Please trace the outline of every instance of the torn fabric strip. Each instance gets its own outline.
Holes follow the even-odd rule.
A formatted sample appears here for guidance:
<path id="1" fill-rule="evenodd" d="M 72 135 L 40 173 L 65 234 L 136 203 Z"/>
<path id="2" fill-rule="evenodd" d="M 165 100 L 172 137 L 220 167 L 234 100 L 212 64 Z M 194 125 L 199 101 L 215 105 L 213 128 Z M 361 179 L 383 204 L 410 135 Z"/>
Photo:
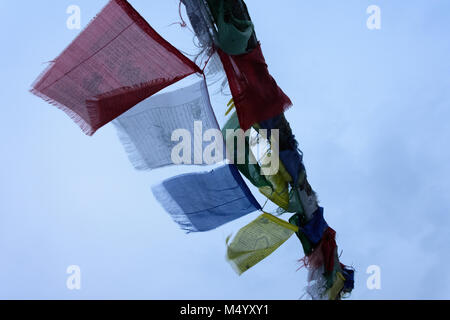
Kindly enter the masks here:
<path id="1" fill-rule="evenodd" d="M 299 228 L 270 214 L 264 213 L 255 220 L 243 228 L 237 233 L 232 242 L 228 245 L 227 258 L 235 269 L 240 275 L 264 259 L 272 253 L 294 234 Z"/>
<path id="2" fill-rule="evenodd" d="M 202 71 L 196 65 L 160 36 L 139 14 L 126 0 L 111 0 L 98 15 L 87 27 L 33 84 L 32 92 L 66 112 L 82 129 L 87 135 L 92 135 L 101 127 L 151 95 L 191 74 Z"/>
<path id="3" fill-rule="evenodd" d="M 202 57 L 207 57 L 209 61 L 204 72 L 205 76 L 210 77 L 223 72 L 222 64 L 219 57 L 214 48 L 217 41 L 217 32 L 206 0 L 180 0 L 185 6 L 188 17 L 193 30 L 198 40 L 197 46 L 200 47 L 201 51 L 194 60 L 200 65 L 199 58 Z"/>
<path id="4" fill-rule="evenodd" d="M 203 151 L 209 146 L 215 146 L 216 151 L 223 150 L 222 137 L 211 142 L 203 142 L 203 133 L 211 129 L 219 130 L 210 101 L 205 81 L 201 80 L 193 85 L 167 93 L 154 95 L 140 103 L 113 121 L 113 125 L 117 128 L 119 137 L 132 163 L 137 170 L 145 170 L 154 169 L 175 164 L 172 154 L 176 145 L 181 143 L 177 140 L 172 142 L 172 135 L 177 129 L 185 130 L 190 141 L 181 141 L 188 144 L 186 152 L 187 164 L 205 165 L 214 163 L 207 163 L 203 157 Z M 222 156 L 219 161 L 223 160 Z"/>
<path id="5" fill-rule="evenodd" d="M 345 279 L 344 286 L 344 292 L 349 293 L 354 289 L 354 273 L 355 273 L 354 269 L 353 269 L 342 264 L 340 264 L 342 271 L 342 273 Z"/>
<path id="6" fill-rule="evenodd" d="M 185 5 L 187 14 L 192 27 L 199 41 L 199 44 L 202 49 L 212 50 L 217 38 L 217 32 L 214 26 L 213 18 L 210 13 L 209 9 L 207 7 L 206 0 L 180 0 Z"/>
<path id="7" fill-rule="evenodd" d="M 337 272 L 336 280 L 330 289 L 329 288 L 327 292 L 328 294 L 329 300 L 334 300 L 338 299 L 340 295 L 342 290 L 343 290 L 345 281 L 345 277 L 339 272 Z"/>
<path id="8" fill-rule="evenodd" d="M 163 183 L 152 188 L 153 193 L 155 197 L 176 222 L 187 232 L 198 232 L 209 231 L 254 211 L 262 209 L 250 191 L 234 165 L 226 165 L 209 172 L 185 174 L 164 181 Z"/>
<path id="9" fill-rule="evenodd" d="M 236 108 L 241 128 L 245 131 L 249 129 L 253 124 L 272 118 L 283 112 L 292 105 L 291 101 L 279 87 L 276 82 L 269 73 L 268 67 L 263 56 L 260 43 L 256 48 L 249 53 L 240 55 L 230 56 L 218 48 L 218 51 L 227 76 L 230 88 Z"/>
<path id="10" fill-rule="evenodd" d="M 222 0 L 207 0 L 211 12 L 217 27 L 216 45 L 228 54 L 234 55 L 246 53 L 249 46 L 249 41 L 254 33 L 254 26 L 251 20 L 243 19 L 239 19 L 235 16 L 233 8 L 236 4 L 235 2 Z"/>

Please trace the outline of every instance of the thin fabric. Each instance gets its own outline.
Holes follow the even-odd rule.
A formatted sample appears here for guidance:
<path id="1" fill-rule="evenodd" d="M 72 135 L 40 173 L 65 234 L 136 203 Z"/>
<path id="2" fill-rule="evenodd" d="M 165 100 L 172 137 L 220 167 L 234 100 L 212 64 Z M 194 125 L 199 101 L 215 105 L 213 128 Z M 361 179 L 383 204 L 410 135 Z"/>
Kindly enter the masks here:
<path id="1" fill-rule="evenodd" d="M 212 50 L 217 38 L 217 32 L 214 26 L 213 19 L 209 11 L 205 2 L 207 0 L 180 0 L 185 5 L 187 14 L 193 29 L 199 41 L 199 44 L 202 49 L 208 50 Z"/>
<path id="2" fill-rule="evenodd" d="M 289 183 L 292 179 L 284 167 L 282 163 L 279 163 L 279 170 L 276 175 L 266 176 L 261 173 L 261 167 L 257 161 L 251 149 L 248 135 L 246 135 L 245 140 L 244 163 L 238 163 L 238 152 L 239 154 L 237 139 L 235 138 L 232 146 L 234 149 L 234 159 L 229 159 L 234 163 L 238 169 L 254 186 L 258 187 L 260 192 L 274 203 L 285 210 L 289 209 L 290 196 L 289 193 Z M 240 129 L 240 127 L 236 112 L 232 115 L 222 129 L 222 133 L 228 142 L 236 130 Z M 264 158 L 260 160 L 264 164 Z M 230 156 L 230 152 L 228 152 L 228 156 Z"/>
<path id="3" fill-rule="evenodd" d="M 270 214 L 264 213 L 255 220 L 243 228 L 237 233 L 232 242 L 228 245 L 227 258 L 234 268 L 240 275 L 270 255 L 295 233 L 299 228 Z"/>
<path id="4" fill-rule="evenodd" d="M 284 167 L 282 163 L 279 163 L 279 168 L 277 173 L 273 175 L 268 175 L 264 177 L 271 183 L 270 189 L 269 187 L 262 187 L 258 190 L 274 203 L 284 210 L 288 211 L 289 209 L 290 198 L 289 187 L 289 183 L 292 179 Z M 260 162 L 264 163 L 264 157 Z M 262 167 L 264 168 L 264 164 Z"/>
<path id="5" fill-rule="evenodd" d="M 263 56 L 260 44 L 248 54 L 230 56 L 218 48 L 218 51 L 227 76 L 230 88 L 236 108 L 241 128 L 245 131 L 249 129 L 253 124 L 275 117 L 283 112 L 292 105 L 291 101 L 279 87 L 273 77 L 269 74 L 268 67 Z"/>
<path id="6" fill-rule="evenodd" d="M 173 165 L 172 153 L 178 141 L 172 141 L 172 133 L 178 129 L 188 130 L 191 138 L 189 150 L 191 154 L 189 163 L 183 164 L 207 164 L 203 161 L 194 161 L 202 158 L 203 149 L 216 143 L 216 150 L 222 146 L 215 142 L 203 142 L 203 131 L 212 129 L 220 130 L 211 105 L 205 80 L 201 80 L 193 85 L 167 93 L 155 95 L 145 100 L 113 121 L 113 125 L 117 128 L 119 137 L 132 163 L 137 170 L 147 170 Z M 201 123 L 202 130 L 194 130 L 194 122 Z M 200 147 L 194 147 L 197 143 Z"/>
<path id="7" fill-rule="evenodd" d="M 217 32 L 215 28 L 213 18 L 210 13 L 206 0 L 180 0 L 185 6 L 188 17 L 193 30 L 198 40 L 197 46 L 202 50 L 197 56 L 195 60 L 196 62 L 201 57 L 205 55 L 207 56 L 209 61 L 203 74 L 208 77 L 223 73 L 223 67 L 219 57 L 214 48 L 217 41 Z"/>
<path id="8" fill-rule="evenodd" d="M 327 280 L 324 276 L 323 266 L 315 269 L 311 268 L 308 271 L 308 276 L 307 278 L 308 284 L 305 288 L 305 296 L 310 298 L 313 300 L 329 300 L 329 295 L 327 295 Z"/>
<path id="9" fill-rule="evenodd" d="M 298 144 L 288 122 L 283 114 L 280 114 L 272 118 L 266 120 L 259 123 L 260 128 L 268 130 L 268 139 L 270 139 L 272 130 L 277 129 L 279 130 L 279 146 L 280 152 L 279 156 L 281 161 L 284 165 L 294 180 L 294 186 L 299 186 L 301 182 L 300 179 L 301 173 L 305 171 L 303 163 L 303 155 L 298 148 Z"/>
<path id="10" fill-rule="evenodd" d="M 338 272 L 336 274 L 334 282 L 330 285 L 328 285 L 327 280 L 323 275 L 323 267 L 315 269 L 309 270 L 308 277 L 308 284 L 305 290 L 307 295 L 313 300 L 337 300 L 341 299 L 342 293 L 346 293 L 345 290 L 345 284 L 346 280 L 342 273 Z"/>
<path id="11" fill-rule="evenodd" d="M 317 246 L 322 239 L 326 230 L 328 229 L 328 225 L 324 218 L 324 209 L 321 207 L 319 207 L 316 212 L 313 216 L 313 218 L 304 225 L 299 227 L 299 232 L 304 233 L 309 240 L 313 246 Z"/>
<path id="12" fill-rule="evenodd" d="M 339 298 L 341 293 L 344 288 L 344 285 L 346 280 L 344 276 L 339 272 L 335 273 L 337 274 L 336 279 L 332 286 L 327 292 L 329 300 L 335 300 Z"/>
<path id="13" fill-rule="evenodd" d="M 332 234 L 332 232 L 324 218 L 324 209 L 320 206 L 313 215 L 312 219 L 311 219 L 304 223 L 302 216 L 298 213 L 291 217 L 289 221 L 290 223 L 299 227 L 299 232 L 298 230 L 297 235 L 301 242 L 306 256 L 310 256 L 313 252 L 316 247 L 324 240 L 326 233 L 328 239 L 328 235 Z M 321 260 L 317 262 L 313 261 L 311 264 L 316 267 L 324 263 L 324 257 L 321 255 L 323 251 L 317 250 L 315 252 L 320 254 L 320 258 L 314 260 Z M 334 265 L 334 257 L 332 257 L 327 260 L 333 260 Z M 333 251 L 334 247 L 332 249 L 328 251 Z M 330 229 L 328 233 L 328 229 Z"/>
<path id="14" fill-rule="evenodd" d="M 223 69 L 220 58 L 214 49 L 217 38 L 217 32 L 214 25 L 213 18 L 210 13 L 206 0 L 180 0 L 185 6 L 188 17 L 193 30 L 198 40 L 197 46 L 202 50 L 196 57 L 194 61 L 198 62 L 199 58 L 206 55 L 209 61 L 204 71 L 204 75 L 208 77 L 223 73 Z"/>
<path id="15" fill-rule="evenodd" d="M 300 260 L 309 271 L 308 284 L 306 291 L 312 299 L 327 299 L 332 300 L 341 299 L 346 293 L 350 293 L 353 289 L 354 285 L 354 270 L 340 263 L 335 239 L 336 233 L 333 229 L 329 227 L 324 218 L 323 212 L 323 208 L 319 207 L 310 220 L 305 223 L 299 214 L 294 215 L 288 222 L 299 227 L 297 234 L 301 241 L 306 256 Z"/>
<path id="16" fill-rule="evenodd" d="M 97 130 L 137 104 L 164 88 L 191 74 L 202 71 L 198 67 L 158 34 L 126 0 L 111 0 L 89 25 L 49 67 L 35 82 L 31 91 L 66 112 L 82 129 L 87 135 L 93 135 Z"/>
<path id="17" fill-rule="evenodd" d="M 253 23 L 249 20 L 239 19 L 234 15 L 233 8 L 236 4 L 237 1 L 213 0 L 207 0 L 208 4 L 217 27 L 216 44 L 222 50 L 228 54 L 233 55 L 243 54 L 248 51 L 249 41 L 254 33 L 254 28 Z"/>
<path id="18" fill-rule="evenodd" d="M 238 159 L 242 154 L 239 155 L 238 148 L 238 140 L 239 139 L 235 138 L 232 145 L 229 145 L 234 148 L 233 153 L 234 157 L 231 160 L 231 150 L 228 150 L 227 154 L 230 159 L 237 167 L 240 172 L 255 186 L 259 188 L 267 186 L 270 187 L 271 185 L 261 173 L 261 168 L 256 159 L 251 149 L 248 135 L 246 134 L 244 144 L 245 142 L 244 163 L 239 163 Z M 226 123 L 222 129 L 222 133 L 227 143 L 231 143 L 232 136 L 236 130 L 240 129 L 239 121 L 236 113 L 233 113 Z"/>
<path id="19" fill-rule="evenodd" d="M 253 196 L 234 165 L 226 165 L 210 172 L 185 174 L 166 180 L 161 184 L 154 187 L 152 190 L 155 197 L 165 209 L 180 226 L 184 230 L 188 233 L 193 232 L 202 232 L 211 230 L 241 217 L 254 211 L 260 210 L 261 207 Z"/>

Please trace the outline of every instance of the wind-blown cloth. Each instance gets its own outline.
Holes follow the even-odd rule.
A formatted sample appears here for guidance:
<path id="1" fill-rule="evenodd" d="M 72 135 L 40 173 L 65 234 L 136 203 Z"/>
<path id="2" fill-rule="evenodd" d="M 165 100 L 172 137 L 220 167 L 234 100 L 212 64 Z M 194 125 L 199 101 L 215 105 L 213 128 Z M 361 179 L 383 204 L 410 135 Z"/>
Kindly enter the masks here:
<path id="1" fill-rule="evenodd" d="M 281 161 L 284 165 L 289 173 L 293 178 L 293 186 L 299 186 L 302 181 L 298 179 L 305 170 L 303 163 L 303 154 L 299 148 L 297 140 L 296 140 L 289 123 L 282 112 L 281 114 L 266 120 L 259 123 L 260 128 L 268 130 L 267 135 L 268 139 L 270 139 L 272 130 L 277 129 L 279 130 L 279 149 L 280 153 L 279 156 Z"/>
<path id="2" fill-rule="evenodd" d="M 281 89 L 270 74 L 262 52 L 260 44 L 250 52 L 242 55 L 229 55 L 218 48 L 218 51 L 227 76 L 230 88 L 236 108 L 241 128 L 245 131 L 249 129 L 253 124 L 272 118 L 283 112 L 292 105 L 291 101 Z"/>
<path id="3" fill-rule="evenodd" d="M 33 85 L 32 92 L 66 112 L 82 129 L 87 135 L 92 135 L 101 127 L 151 95 L 191 74 L 201 71 L 198 66 L 188 59 L 156 32 L 126 0 L 111 0 L 59 57 L 55 59 Z"/>
<path id="4" fill-rule="evenodd" d="M 188 17 L 193 30 L 198 40 L 198 44 L 197 45 L 201 50 L 194 60 L 200 64 L 199 58 L 206 57 L 205 63 L 207 63 L 204 73 L 207 76 L 212 76 L 223 73 L 223 69 L 222 64 L 218 55 L 215 51 L 215 47 L 217 43 L 217 31 L 214 25 L 214 21 L 207 3 L 206 0 L 180 0 L 185 6 Z"/>
<path id="5" fill-rule="evenodd" d="M 219 141 L 203 142 L 203 133 L 211 129 L 219 129 L 211 104 L 205 80 L 202 80 L 190 86 L 167 93 L 154 95 L 140 103 L 113 121 L 113 123 L 117 129 L 119 137 L 128 155 L 131 162 L 137 170 L 148 170 L 173 165 L 172 152 L 179 141 L 172 141 L 172 135 L 175 130 L 182 129 L 189 133 L 189 149 L 182 152 L 190 151 L 189 163 L 182 164 L 195 164 L 199 165 L 210 164 L 203 161 L 203 151 L 209 146 L 215 146 L 218 152 L 221 147 L 223 150 L 222 136 Z M 200 130 L 194 128 L 201 124 Z"/>
<path id="6" fill-rule="evenodd" d="M 290 223 L 299 227 L 297 234 L 303 246 L 305 257 L 300 260 L 309 271 L 307 293 L 314 299 L 331 299 L 329 300 L 341 299 L 346 294 L 352 292 L 354 285 L 354 270 L 340 263 L 335 237 L 336 233 L 333 229 L 329 227 L 324 218 L 324 209 L 320 206 L 310 220 L 305 222 L 303 217 L 298 213 L 289 220 Z"/>
<path id="7" fill-rule="evenodd" d="M 238 10 L 234 10 L 238 5 L 237 1 L 215 0 L 207 0 L 211 12 L 217 27 L 216 45 L 222 50 L 228 54 L 235 55 L 247 53 L 249 48 L 254 49 L 248 44 L 254 33 L 254 26 L 249 17 L 240 19 L 234 14 L 238 12 L 241 16 L 246 14 L 244 14 Z"/>
<path id="8" fill-rule="evenodd" d="M 238 273 L 241 274 L 264 259 L 272 253 L 294 234 L 299 228 L 270 214 L 265 213 L 240 230 L 228 246 L 227 253 L 227 258 Z"/>
<path id="9" fill-rule="evenodd" d="M 254 211 L 262 209 L 250 191 L 234 165 L 226 165 L 209 172 L 185 174 L 166 180 L 161 184 L 153 187 L 152 190 L 155 197 L 172 217 L 187 233 L 209 231 Z"/>
<path id="10" fill-rule="evenodd" d="M 244 146 L 244 150 L 238 150 L 238 139 L 232 136 L 236 130 L 240 129 L 240 127 L 236 113 L 233 113 L 222 129 L 222 133 L 227 142 L 227 147 L 230 147 L 234 149 L 232 153 L 234 156 L 232 159 L 230 153 L 231 149 L 226 151 L 230 161 L 235 164 L 237 168 L 252 184 L 258 188 L 260 192 L 277 205 L 285 210 L 289 209 L 290 196 L 288 184 L 292 180 L 282 163 L 279 163 L 279 171 L 275 174 L 266 176 L 262 174 L 262 169 L 251 149 L 249 136 L 245 135 Z M 243 152 L 244 157 L 241 164 L 239 160 L 239 152 Z M 264 164 L 265 155 L 260 161 Z"/>
<path id="11" fill-rule="evenodd" d="M 206 0 L 180 0 L 186 6 L 186 12 L 188 16 L 193 29 L 198 39 L 200 47 L 208 51 L 212 51 L 215 43 L 217 42 L 217 32 L 214 26 L 213 18 L 208 8 L 207 7 Z"/>

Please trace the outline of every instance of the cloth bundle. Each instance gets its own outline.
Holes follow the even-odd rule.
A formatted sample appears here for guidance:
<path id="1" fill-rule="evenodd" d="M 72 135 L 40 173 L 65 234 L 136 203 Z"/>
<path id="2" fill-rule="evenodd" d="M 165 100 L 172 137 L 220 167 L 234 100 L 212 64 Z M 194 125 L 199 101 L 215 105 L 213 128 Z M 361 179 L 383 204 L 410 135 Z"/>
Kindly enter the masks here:
<path id="1" fill-rule="evenodd" d="M 191 74 L 202 71 L 196 65 L 165 40 L 124 0 L 111 0 L 98 15 L 33 84 L 32 92 L 66 112 L 82 129 L 86 134 L 91 135 L 104 125 L 155 93 Z"/>
<path id="2" fill-rule="evenodd" d="M 257 201 L 253 196 L 234 165 L 226 165 L 210 172 L 186 174 L 165 180 L 162 184 L 155 186 L 152 190 L 155 197 L 178 224 L 187 232 L 201 232 L 211 230 L 254 211 L 262 209 Z"/>
<path id="3" fill-rule="evenodd" d="M 113 121 L 118 131 L 119 138 L 124 146 L 134 167 L 139 170 L 154 169 L 174 164 L 172 155 L 175 145 L 179 143 L 172 136 L 174 131 L 181 129 L 189 133 L 190 140 L 186 142 L 189 146 L 188 150 L 182 150 L 191 154 L 185 157 L 190 161 L 182 164 L 213 164 L 195 160 L 203 160 L 203 151 L 208 146 L 215 143 L 215 148 L 223 154 L 222 136 L 212 142 L 203 142 L 203 133 L 211 129 L 219 130 L 210 101 L 206 83 L 202 80 L 190 86 L 182 88 L 172 92 L 155 95 L 140 103 Z M 195 124 L 201 125 L 201 129 L 195 129 Z M 218 160 L 223 161 L 223 157 Z"/>
<path id="4" fill-rule="evenodd" d="M 324 218 L 323 212 L 323 208 L 319 207 L 311 219 L 306 221 L 304 215 L 296 214 L 288 221 L 299 228 L 297 234 L 302 244 L 306 256 L 301 260 L 303 264 L 309 271 L 309 284 L 306 290 L 313 299 L 321 299 L 325 298 L 331 300 L 340 299 L 342 294 L 352 292 L 354 285 L 354 270 L 340 263 L 337 251 L 337 245 L 335 239 L 336 233 L 333 229 L 329 227 Z"/>

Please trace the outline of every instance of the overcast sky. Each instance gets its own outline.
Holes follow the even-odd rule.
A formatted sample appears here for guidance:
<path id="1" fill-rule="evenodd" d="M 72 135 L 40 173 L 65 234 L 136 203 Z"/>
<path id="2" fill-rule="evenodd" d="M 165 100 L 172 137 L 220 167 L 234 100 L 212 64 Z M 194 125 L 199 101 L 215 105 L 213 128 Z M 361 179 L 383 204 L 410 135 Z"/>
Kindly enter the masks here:
<path id="1" fill-rule="evenodd" d="M 450 299 L 450 278 L 445 267 L 449 266 L 450 146 L 450 2 L 446 0 L 389 1 L 385 0 L 291 0 L 275 1 L 246 0 L 271 73 L 295 105 L 286 114 L 303 150 L 311 184 L 319 195 L 328 222 L 336 231 L 342 261 L 357 268 L 356 286 L 351 299 Z M 82 27 L 106 4 L 106 0 L 12 1 L 0 0 L 1 75 L 0 142 L 0 298 L 77 299 L 296 299 L 300 297 L 306 284 L 306 270 L 297 271 L 302 253 L 300 242 L 294 236 L 272 255 L 239 278 L 225 259 L 225 238 L 259 215 L 255 213 L 208 233 L 185 235 L 152 197 L 151 186 L 180 172 L 204 170 L 204 168 L 169 168 L 148 172 L 136 172 L 129 162 L 112 125 L 105 126 L 93 137 L 88 137 L 61 111 L 28 93 L 31 84 L 50 60 L 54 59 L 80 32 L 66 28 L 67 6 L 74 4 L 81 7 Z M 178 21 L 178 0 L 132 0 L 132 4 L 158 32 L 176 47 L 188 53 L 196 53 L 189 30 L 170 24 Z M 82 277 L 82 290 L 71 291 L 66 288 L 66 267 L 80 265 Z M 368 5 L 377 5 L 381 8 L 382 30 L 367 30 Z M 372 265 L 380 266 L 382 290 L 368 290 L 366 269 Z M 227 98 L 215 93 L 211 99 L 219 121 L 223 124 Z M 262 204 L 264 198 L 253 192 Z"/>

